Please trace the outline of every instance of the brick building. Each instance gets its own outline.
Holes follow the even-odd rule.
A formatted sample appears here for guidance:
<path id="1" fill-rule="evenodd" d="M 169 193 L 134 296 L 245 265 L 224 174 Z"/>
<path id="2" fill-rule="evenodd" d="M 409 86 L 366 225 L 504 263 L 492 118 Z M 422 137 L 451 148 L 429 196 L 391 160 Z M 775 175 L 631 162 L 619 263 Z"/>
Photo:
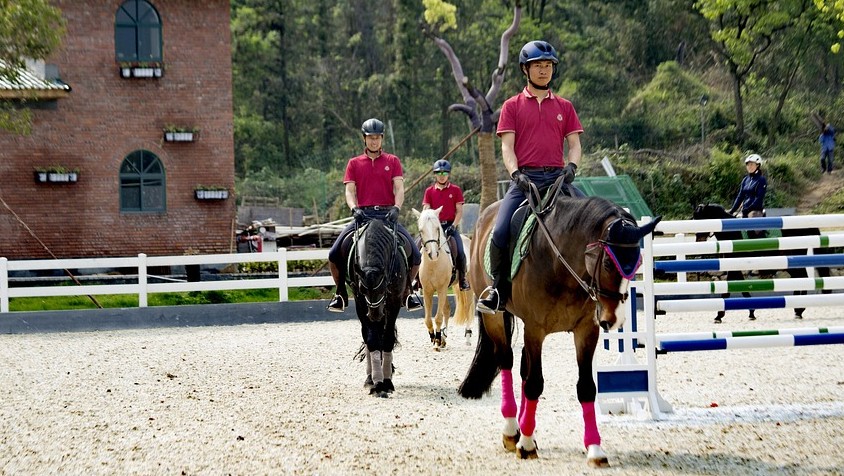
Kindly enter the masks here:
<path id="1" fill-rule="evenodd" d="M 32 134 L 24 137 L 0 130 L 0 197 L 9 207 L 0 206 L 0 256 L 12 259 L 45 258 L 50 256 L 27 230 L 27 226 L 57 258 L 129 256 L 142 252 L 152 255 L 231 252 L 235 217 L 230 7 L 229 0 L 53 0 L 68 24 L 61 48 L 39 68 L 35 67 L 12 86 L 0 84 L 0 101 L 26 96 L 33 113 Z"/>

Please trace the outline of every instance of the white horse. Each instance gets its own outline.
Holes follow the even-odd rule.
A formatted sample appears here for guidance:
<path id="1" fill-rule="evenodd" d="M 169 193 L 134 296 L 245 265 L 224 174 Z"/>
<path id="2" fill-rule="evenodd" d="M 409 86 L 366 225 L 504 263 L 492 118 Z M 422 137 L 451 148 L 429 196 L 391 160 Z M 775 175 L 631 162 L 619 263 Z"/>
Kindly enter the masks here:
<path id="1" fill-rule="evenodd" d="M 441 208 L 420 211 L 413 209 L 413 213 L 418 217 L 418 227 L 422 243 L 422 261 L 419 271 L 419 280 L 423 293 L 425 320 L 434 351 L 446 347 L 446 332 L 451 312 L 451 306 L 447 296 L 452 280 L 452 272 L 456 259 L 452 255 L 447 236 L 441 226 L 439 217 Z M 471 343 L 471 325 L 474 307 L 474 296 L 471 290 L 461 291 L 455 279 L 453 288 L 456 300 L 457 308 L 454 317 L 456 324 L 465 326 L 466 343 Z M 436 292 L 438 303 L 436 315 L 432 317 L 433 297 Z M 460 239 L 464 239 L 464 250 L 469 250 L 469 239 L 461 235 Z M 467 254 L 467 268 L 469 258 Z"/>

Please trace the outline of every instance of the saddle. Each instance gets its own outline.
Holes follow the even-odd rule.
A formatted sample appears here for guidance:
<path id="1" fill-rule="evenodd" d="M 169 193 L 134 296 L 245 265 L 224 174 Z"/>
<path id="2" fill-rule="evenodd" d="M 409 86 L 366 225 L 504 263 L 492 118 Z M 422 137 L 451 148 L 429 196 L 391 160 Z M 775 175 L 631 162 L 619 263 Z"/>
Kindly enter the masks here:
<path id="1" fill-rule="evenodd" d="M 370 222 L 367 222 L 357 228 L 355 232 L 348 234 L 341 245 L 341 251 L 343 259 L 346 264 L 346 268 L 345 279 L 347 284 L 354 285 L 353 277 L 355 276 L 355 261 L 357 242 Z M 397 232 L 395 235 L 399 245 L 398 249 L 401 253 L 404 260 L 410 267 L 409 259 L 411 252 L 410 246 L 416 245 L 407 241 L 403 234 Z M 387 228 L 393 231 L 393 227 L 386 223 L 385 224 Z"/>
<path id="2" fill-rule="evenodd" d="M 511 218 L 509 223 L 510 237 L 509 253 L 511 266 L 510 281 L 514 278 L 518 271 L 523 260 L 529 253 L 530 243 L 537 224 L 537 216 L 530 207 L 527 198 L 520 205 Z M 551 212 L 557 204 L 557 198 L 561 195 L 571 197 L 577 197 L 572 188 L 562 182 L 562 176 L 551 185 L 539 190 L 541 198 L 538 213 L 541 218 Z M 484 267 L 487 274 L 492 277 L 489 254 L 492 240 L 488 238 L 484 253 Z"/>

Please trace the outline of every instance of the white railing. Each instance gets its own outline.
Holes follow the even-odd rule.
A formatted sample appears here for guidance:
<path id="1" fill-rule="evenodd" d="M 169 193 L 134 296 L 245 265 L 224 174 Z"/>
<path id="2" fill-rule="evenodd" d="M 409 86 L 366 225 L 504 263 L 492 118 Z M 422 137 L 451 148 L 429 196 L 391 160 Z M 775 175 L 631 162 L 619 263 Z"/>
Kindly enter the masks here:
<path id="1" fill-rule="evenodd" d="M 334 286 L 331 276 L 289 277 L 288 261 L 325 261 L 329 258 L 327 249 L 289 251 L 283 247 L 276 252 L 262 253 L 162 256 L 148 256 L 142 253 L 135 257 L 63 259 L 51 260 L 10 260 L 0 256 L 0 314 L 9 312 L 9 298 L 27 297 L 104 295 L 123 294 L 133 294 L 139 297 L 139 307 L 148 307 L 148 294 L 157 293 L 275 288 L 279 290 L 279 302 L 289 301 L 288 289 L 294 287 Z M 275 262 L 278 266 L 278 276 L 270 278 L 214 280 L 210 281 L 149 283 L 148 267 L 192 265 L 211 265 L 260 262 Z M 105 268 L 137 268 L 137 283 L 68 286 L 40 285 L 10 287 L 9 273 L 16 271 L 102 269 Z"/>

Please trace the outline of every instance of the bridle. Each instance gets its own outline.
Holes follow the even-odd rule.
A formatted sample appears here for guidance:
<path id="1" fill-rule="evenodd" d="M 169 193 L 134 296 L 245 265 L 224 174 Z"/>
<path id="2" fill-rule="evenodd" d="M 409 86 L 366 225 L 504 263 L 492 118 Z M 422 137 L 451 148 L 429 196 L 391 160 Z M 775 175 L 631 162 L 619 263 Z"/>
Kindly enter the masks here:
<path id="1" fill-rule="evenodd" d="M 622 303 L 626 301 L 628 293 L 621 293 L 601 288 L 600 277 L 604 260 L 608 255 L 613 256 L 610 246 L 625 247 L 638 247 L 638 242 L 634 244 L 616 243 L 601 239 L 596 243 L 588 245 L 586 253 L 593 253 L 597 250 L 601 250 L 596 259 L 594 267 L 591 272 L 587 269 L 591 278 L 589 283 L 579 276 L 564 258 L 554 242 L 542 216 L 550 207 L 540 211 L 538 202 L 539 192 L 535 184 L 531 183 L 531 193 L 527 194 L 528 204 L 532 211 L 536 216 L 536 220 L 551 248 L 558 259 L 587 294 L 591 300 L 597 302 L 599 296 Z M 618 222 L 626 219 L 618 217 L 606 227 L 604 234 L 608 235 L 613 225 Z M 563 182 L 559 180 L 553 185 L 559 188 Z M 621 269 L 616 261 L 614 264 L 621 274 Z M 553 196 L 555 202 L 558 191 Z"/>
<path id="2" fill-rule="evenodd" d="M 434 260 L 433 253 L 428 250 L 428 244 L 432 243 L 436 245 L 436 254 L 439 255 L 446 243 L 446 240 L 443 236 L 442 227 L 438 221 L 434 226 L 436 230 L 436 239 L 432 239 L 426 240 L 422 242 L 422 246 L 426 253 L 429 259 Z M 420 238 L 422 238 L 421 229 L 420 227 Z"/>

